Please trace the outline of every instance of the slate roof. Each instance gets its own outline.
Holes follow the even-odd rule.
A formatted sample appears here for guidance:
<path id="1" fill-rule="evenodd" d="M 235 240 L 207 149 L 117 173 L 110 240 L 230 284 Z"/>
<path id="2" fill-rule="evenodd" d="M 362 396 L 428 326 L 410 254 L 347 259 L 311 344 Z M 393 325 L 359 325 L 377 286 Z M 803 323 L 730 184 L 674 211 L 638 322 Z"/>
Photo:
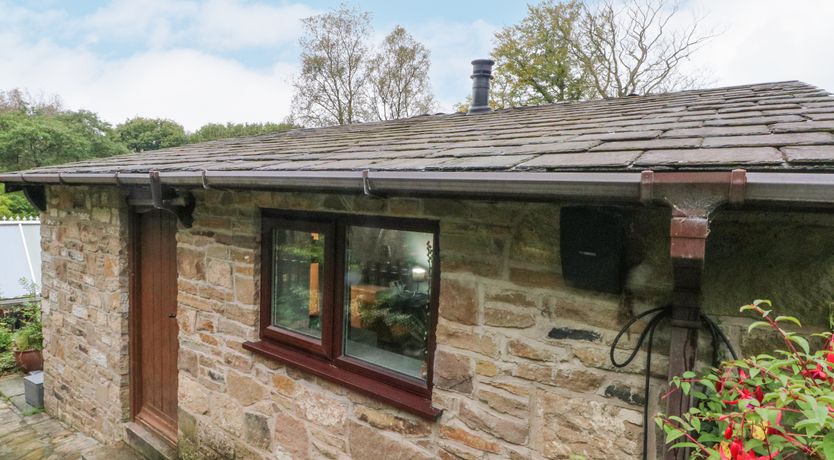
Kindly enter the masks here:
<path id="1" fill-rule="evenodd" d="M 834 170 L 834 98 L 828 92 L 802 82 L 790 81 L 604 100 L 560 103 L 542 106 L 509 109 L 474 115 L 440 114 L 393 121 L 313 129 L 299 129 L 290 132 L 202 143 L 26 171 L 42 173 L 140 173 L 152 171 L 287 171 L 304 170 L 457 171 L 638 171 L 644 169 L 724 170 L 739 167 L 749 170 Z"/>

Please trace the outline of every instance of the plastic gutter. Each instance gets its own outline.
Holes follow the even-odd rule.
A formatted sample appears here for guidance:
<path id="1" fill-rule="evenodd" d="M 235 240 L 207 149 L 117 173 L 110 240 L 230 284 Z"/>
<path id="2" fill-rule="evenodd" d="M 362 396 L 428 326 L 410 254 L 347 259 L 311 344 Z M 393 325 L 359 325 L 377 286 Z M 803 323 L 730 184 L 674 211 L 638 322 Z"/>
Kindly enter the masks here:
<path id="1" fill-rule="evenodd" d="M 421 171 L 177 171 L 173 172 L 159 172 L 161 183 L 175 187 L 267 189 L 309 191 L 350 192 L 384 195 L 419 195 L 508 198 L 561 198 L 591 200 L 609 200 L 621 202 L 640 202 L 641 172 L 443 172 Z M 808 203 L 806 204 L 834 204 L 834 173 L 747 172 L 743 201 Z M 109 173 L 0 173 L 0 182 L 18 185 L 148 185 L 149 173 Z M 681 184 L 699 182 L 699 177 L 715 173 L 692 171 L 683 172 L 663 171 L 664 175 L 680 174 Z"/>

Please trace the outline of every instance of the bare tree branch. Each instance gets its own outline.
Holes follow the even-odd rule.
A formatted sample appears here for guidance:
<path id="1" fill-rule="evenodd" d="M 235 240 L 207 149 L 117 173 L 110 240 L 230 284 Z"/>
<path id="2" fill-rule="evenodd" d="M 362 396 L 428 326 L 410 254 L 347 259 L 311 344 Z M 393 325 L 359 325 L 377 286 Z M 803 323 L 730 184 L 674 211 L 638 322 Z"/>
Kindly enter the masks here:
<path id="1" fill-rule="evenodd" d="M 714 34 L 702 31 L 702 18 L 696 18 L 682 30 L 671 30 L 672 19 L 679 13 L 678 5 L 667 0 L 630 0 L 617 10 L 611 0 L 607 0 L 593 8 L 583 3 L 583 16 L 570 41 L 571 52 L 581 64 L 590 81 L 595 92 L 592 96 L 602 98 L 621 97 L 636 93 L 645 94 L 657 91 L 668 91 L 690 87 L 697 80 L 682 74 L 681 66 Z"/>

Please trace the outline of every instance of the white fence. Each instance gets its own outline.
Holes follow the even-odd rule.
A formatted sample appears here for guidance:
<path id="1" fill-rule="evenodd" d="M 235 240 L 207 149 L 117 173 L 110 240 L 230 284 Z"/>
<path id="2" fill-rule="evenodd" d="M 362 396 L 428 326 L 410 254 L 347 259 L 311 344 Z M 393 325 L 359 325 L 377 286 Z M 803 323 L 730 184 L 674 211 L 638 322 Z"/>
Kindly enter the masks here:
<path id="1" fill-rule="evenodd" d="M 10 299 L 23 297 L 29 293 L 20 280 L 23 279 L 40 285 L 41 277 L 40 221 L 36 218 L 2 219 L 0 221 L 0 299 Z"/>

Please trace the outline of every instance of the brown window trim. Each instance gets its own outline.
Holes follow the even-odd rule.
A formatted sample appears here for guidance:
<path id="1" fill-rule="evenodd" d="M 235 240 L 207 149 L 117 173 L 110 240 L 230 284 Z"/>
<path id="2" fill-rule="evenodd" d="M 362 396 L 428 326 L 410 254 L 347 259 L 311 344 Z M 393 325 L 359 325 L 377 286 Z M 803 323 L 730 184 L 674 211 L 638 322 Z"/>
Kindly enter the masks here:
<path id="1" fill-rule="evenodd" d="M 436 419 L 442 411 L 431 406 L 431 397 L 440 272 L 439 263 L 439 225 L 437 221 L 419 219 L 271 210 L 262 210 L 261 292 L 260 341 L 243 343 L 244 348 L 260 355 L 285 363 L 378 399 L 425 418 Z M 427 347 L 427 380 L 415 379 L 343 354 L 342 343 L 344 312 L 344 287 L 346 231 L 349 226 L 368 226 L 396 230 L 419 231 L 433 234 L 432 279 L 430 330 Z M 322 329 L 321 340 L 279 329 L 271 326 L 272 252 L 272 233 L 275 228 L 325 232 L 325 268 L 324 299 L 322 310 Z"/>
<path id="2" fill-rule="evenodd" d="M 316 232 L 323 234 L 325 239 L 325 257 L 323 262 L 326 268 L 325 276 L 323 282 L 323 305 L 332 305 L 334 293 L 334 262 L 336 231 L 335 223 L 324 219 L 308 218 L 303 220 L 278 217 L 264 217 L 262 222 L 261 285 L 265 287 L 262 291 L 267 296 L 261 295 L 260 324 L 260 337 L 303 349 L 311 353 L 331 358 L 331 348 L 326 345 L 332 341 L 332 310 L 323 306 L 321 314 L 321 339 L 300 333 L 278 328 L 271 325 L 271 297 L 273 258 L 272 248 L 273 229 L 279 228 L 288 230 Z"/>

